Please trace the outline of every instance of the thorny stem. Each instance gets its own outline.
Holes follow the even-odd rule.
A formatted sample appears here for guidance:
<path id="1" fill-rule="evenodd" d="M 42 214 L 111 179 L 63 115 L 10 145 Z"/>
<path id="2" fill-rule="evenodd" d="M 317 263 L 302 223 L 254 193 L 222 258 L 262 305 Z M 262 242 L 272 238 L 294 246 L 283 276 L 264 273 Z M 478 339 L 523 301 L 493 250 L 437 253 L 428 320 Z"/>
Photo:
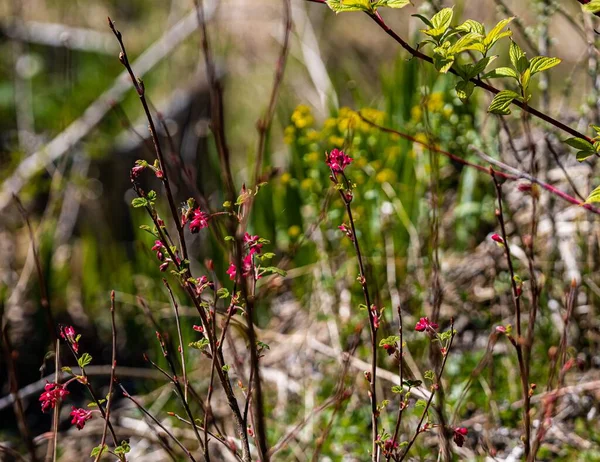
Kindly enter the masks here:
<path id="1" fill-rule="evenodd" d="M 500 225 L 507 263 L 511 280 L 512 290 L 512 297 L 515 310 L 515 321 L 517 333 L 517 338 L 514 344 L 516 350 L 520 373 L 521 383 L 524 403 L 523 410 L 524 429 L 525 431 L 524 440 L 525 458 L 529 458 L 530 448 L 530 436 L 531 432 L 530 413 L 530 400 L 527 367 L 523 356 L 522 345 L 523 339 L 521 333 L 521 314 L 520 295 L 518 289 L 509 246 L 503 214 L 502 201 L 502 188 L 496 177 L 495 171 L 490 166 L 490 174 L 494 183 L 497 195 L 498 207 L 496 214 Z"/>
<path id="2" fill-rule="evenodd" d="M 578 131 L 544 113 L 521 102 L 516 99 L 511 103 L 538 118 L 575 137 L 583 139 L 593 144 L 592 139 Z M 379 13 L 366 13 L 373 21 L 408 52 L 414 57 L 433 64 L 433 59 L 429 56 L 412 47 L 392 29 L 386 24 Z M 502 91 L 478 78 L 473 78 L 469 80 L 479 87 L 495 95 Z M 306 0 L 312 2 L 326 4 L 325 0 Z M 457 71 L 450 67 L 448 72 L 455 75 L 458 75 Z"/>
<path id="3" fill-rule="evenodd" d="M 436 394 L 437 388 L 436 386 L 432 386 L 431 394 L 424 409 L 419 422 L 416 428 L 416 431 L 406 447 L 406 448 L 399 460 L 400 462 L 405 459 L 418 436 L 423 431 L 422 426 L 423 422 L 427 416 L 430 407 Z M 441 364 L 439 372 L 437 375 L 437 381 L 441 387 L 441 380 L 455 335 L 454 324 L 454 320 L 451 318 L 450 323 L 451 334 L 449 342 Z"/>
<path id="4" fill-rule="evenodd" d="M 111 319 L 112 347 L 112 356 L 109 389 L 107 397 L 105 421 L 102 436 L 100 447 L 101 448 L 96 457 L 95 462 L 99 461 L 103 453 L 103 449 L 106 441 L 107 433 L 110 420 L 110 412 L 113 399 L 113 385 L 116 378 L 116 356 L 117 334 L 115 320 L 115 293 L 113 289 L 111 292 L 111 303 L 110 307 Z M 119 459 L 125 461 L 126 459 L 124 455 L 119 455 Z"/>
<path id="5" fill-rule="evenodd" d="M 378 435 L 378 416 L 376 392 L 377 350 L 377 330 L 371 306 L 372 306 L 367 282 L 364 262 L 357 236 L 351 205 L 351 198 L 348 198 L 341 188 L 339 192 L 346 209 L 352 233 L 352 239 L 359 267 L 359 278 L 368 312 L 372 350 L 371 354 L 370 393 L 372 425 L 372 460 L 375 462 L 379 460 L 379 448 L 376 442 Z M 349 189 L 350 183 L 342 171 L 341 175 L 346 185 L 346 189 Z M 337 185 L 337 176 L 335 171 L 331 169 L 331 177 Z"/>

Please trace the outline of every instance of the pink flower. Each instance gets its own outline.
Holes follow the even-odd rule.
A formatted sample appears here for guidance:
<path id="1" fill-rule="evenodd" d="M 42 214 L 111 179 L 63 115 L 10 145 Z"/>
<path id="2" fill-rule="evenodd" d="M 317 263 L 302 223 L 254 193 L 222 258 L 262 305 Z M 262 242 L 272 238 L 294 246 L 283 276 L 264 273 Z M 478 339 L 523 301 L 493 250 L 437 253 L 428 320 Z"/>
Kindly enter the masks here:
<path id="1" fill-rule="evenodd" d="M 499 244 L 504 244 L 504 240 L 503 239 L 500 235 L 497 234 L 493 234 L 491 237 L 491 239 Z"/>
<path id="2" fill-rule="evenodd" d="M 154 245 L 151 249 L 152 251 L 156 251 L 156 255 L 158 260 L 163 261 L 164 259 L 164 255 L 162 252 L 163 246 L 161 241 L 160 240 L 156 240 Z"/>
<path id="3" fill-rule="evenodd" d="M 43 412 L 45 412 L 49 409 L 55 408 L 57 402 L 70 393 L 61 385 L 53 382 L 45 384 L 44 392 L 40 395 L 39 399 L 42 403 L 41 407 Z"/>
<path id="4" fill-rule="evenodd" d="M 194 330 L 200 333 L 203 333 L 204 331 L 203 327 L 198 325 L 193 325 L 193 330 Z"/>
<path id="5" fill-rule="evenodd" d="M 214 284 L 208 280 L 207 276 L 203 275 L 202 277 L 196 278 L 195 291 L 198 296 L 199 296 L 209 287 L 214 287 Z"/>
<path id="6" fill-rule="evenodd" d="M 464 443 L 465 439 L 465 437 L 468 433 L 468 432 L 467 428 L 463 427 L 455 427 L 453 430 L 454 435 L 453 439 L 456 444 L 460 447 L 462 447 Z"/>
<path id="7" fill-rule="evenodd" d="M 208 215 L 201 211 L 200 208 L 196 208 L 193 212 L 193 216 L 190 222 L 189 228 L 192 233 L 197 233 L 201 229 L 208 227 Z"/>
<path id="8" fill-rule="evenodd" d="M 137 178 L 141 172 L 145 169 L 145 166 L 143 165 L 137 165 L 131 169 L 130 175 L 132 179 Z"/>
<path id="9" fill-rule="evenodd" d="M 165 272 L 167 269 L 169 265 L 170 260 L 168 261 L 166 261 L 160 265 L 159 269 L 161 272 Z"/>
<path id="10" fill-rule="evenodd" d="M 342 173 L 346 167 L 354 160 L 344 153 L 344 152 L 337 149 L 333 149 L 330 153 L 326 154 L 326 164 L 330 167 L 333 172 Z"/>
<path id="11" fill-rule="evenodd" d="M 259 253 L 260 253 L 261 249 L 264 245 L 258 241 L 260 241 L 260 237 L 257 235 L 253 236 L 246 232 L 244 236 L 244 243 L 248 244 L 248 246 L 250 250 L 250 254 Z"/>
<path id="12" fill-rule="evenodd" d="M 164 176 L 163 171 L 159 169 L 157 170 L 156 170 L 155 174 L 157 178 L 162 179 Z"/>
<path id="13" fill-rule="evenodd" d="M 505 326 L 497 326 L 495 329 L 497 333 L 499 333 L 503 334 L 507 333 L 507 330 Z"/>
<path id="14" fill-rule="evenodd" d="M 243 277 L 247 277 L 252 269 L 252 254 L 248 254 L 243 260 Z M 230 263 L 229 269 L 225 272 L 229 275 L 230 280 L 235 280 L 237 272 L 235 263 Z"/>
<path id="15" fill-rule="evenodd" d="M 399 445 L 396 441 L 391 439 L 387 439 L 383 444 L 383 451 L 385 456 L 389 455 L 393 452 L 398 449 Z"/>
<path id="16" fill-rule="evenodd" d="M 92 417 L 92 410 L 86 410 L 82 408 L 76 408 L 73 406 L 70 414 L 73 418 L 70 424 L 75 424 L 79 430 L 83 429 L 87 420 L 90 420 Z"/>
<path id="17" fill-rule="evenodd" d="M 425 331 L 429 329 L 434 329 L 438 328 L 438 324 L 437 323 L 433 323 L 429 321 L 428 317 L 423 317 L 416 323 L 415 330 L 421 332 Z"/>
<path id="18" fill-rule="evenodd" d="M 349 227 L 344 223 L 342 225 L 338 226 L 338 230 L 339 229 L 348 237 L 352 240 L 354 240 L 353 236 L 352 229 Z"/>
<path id="19" fill-rule="evenodd" d="M 60 334 L 62 338 L 70 343 L 75 353 L 78 353 L 79 345 L 77 341 L 77 336 L 75 331 L 73 327 L 72 326 L 69 326 L 65 327 L 61 327 L 60 330 Z"/>

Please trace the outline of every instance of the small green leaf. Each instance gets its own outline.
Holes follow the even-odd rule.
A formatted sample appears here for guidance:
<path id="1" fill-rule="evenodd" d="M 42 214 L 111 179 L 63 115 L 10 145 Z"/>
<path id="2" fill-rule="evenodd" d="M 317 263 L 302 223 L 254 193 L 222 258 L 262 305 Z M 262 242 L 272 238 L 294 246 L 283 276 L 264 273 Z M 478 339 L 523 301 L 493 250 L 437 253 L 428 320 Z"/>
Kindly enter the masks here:
<path id="1" fill-rule="evenodd" d="M 344 12 L 358 11 L 373 12 L 372 4 L 370 0 L 325 0 L 330 9 L 337 13 Z"/>
<path id="2" fill-rule="evenodd" d="M 134 208 L 138 208 L 147 206 L 148 205 L 148 201 L 145 198 L 141 197 L 137 197 L 132 200 L 132 205 Z"/>
<path id="3" fill-rule="evenodd" d="M 156 201 L 157 197 L 157 193 L 153 190 L 151 190 L 147 193 L 146 198 L 151 202 L 152 202 Z"/>
<path id="4" fill-rule="evenodd" d="M 434 59 L 434 65 L 437 70 L 441 73 L 444 74 L 448 72 L 448 71 L 452 66 L 454 62 L 454 58 L 453 56 L 445 58 L 441 56 L 435 54 Z"/>
<path id="5" fill-rule="evenodd" d="M 588 3 L 582 5 L 583 10 L 589 12 L 593 14 L 600 12 L 600 0 L 592 0 Z"/>
<path id="6" fill-rule="evenodd" d="M 472 19 L 468 19 L 462 24 L 456 27 L 456 30 L 463 32 L 473 32 L 477 33 L 481 35 L 485 35 L 485 29 L 484 25 Z"/>
<path id="7" fill-rule="evenodd" d="M 63 372 L 70 373 L 72 374 L 72 370 L 71 367 L 65 366 L 64 365 L 61 369 Z"/>
<path id="8" fill-rule="evenodd" d="M 93 448 L 91 452 L 90 457 L 94 457 L 105 452 L 108 448 L 106 444 L 102 445 L 104 446 L 100 446 L 100 445 Z"/>
<path id="9" fill-rule="evenodd" d="M 582 138 L 576 137 L 572 137 L 564 140 L 565 143 L 572 147 L 581 151 L 585 151 L 589 152 L 593 154 L 595 151 L 594 146 L 588 141 Z"/>
<path id="10" fill-rule="evenodd" d="M 379 6 L 399 9 L 404 7 L 410 4 L 410 0 L 381 0 L 375 4 L 374 8 L 380 7 Z"/>
<path id="11" fill-rule="evenodd" d="M 230 370 L 230 366 L 226 364 L 222 366 L 222 371 L 226 373 Z"/>
<path id="12" fill-rule="evenodd" d="M 513 91 L 507 90 L 503 90 L 496 95 L 492 101 L 487 111 L 494 114 L 505 115 L 512 113 L 509 108 L 514 99 L 518 98 L 520 96 Z"/>
<path id="13" fill-rule="evenodd" d="M 379 346 L 382 347 L 385 345 L 394 345 L 400 341 L 400 337 L 398 336 L 393 335 L 383 339 L 379 342 Z"/>
<path id="14" fill-rule="evenodd" d="M 126 441 L 122 441 L 121 444 L 114 449 L 114 453 L 117 455 L 124 454 L 126 454 L 130 452 L 131 448 L 128 442 Z"/>
<path id="15" fill-rule="evenodd" d="M 92 356 L 88 353 L 83 353 L 77 360 L 80 367 L 81 368 L 83 368 L 90 364 L 92 360 Z"/>
<path id="16" fill-rule="evenodd" d="M 600 186 L 599 186 L 592 191 L 588 197 L 585 202 L 587 204 L 591 203 L 600 202 Z"/>
<path id="17" fill-rule="evenodd" d="M 227 288 L 219 288 L 216 293 L 217 297 L 222 299 L 224 298 L 228 298 L 230 294 Z"/>
<path id="18" fill-rule="evenodd" d="M 476 63 L 470 66 L 470 73 L 469 78 L 472 78 L 478 75 L 483 72 L 488 65 L 498 57 L 496 56 L 490 56 L 480 60 Z"/>
<path id="19" fill-rule="evenodd" d="M 507 77 L 511 77 L 518 80 L 519 77 L 517 73 L 514 69 L 507 67 L 500 67 L 491 71 L 483 76 L 483 78 L 492 78 Z"/>
<path id="20" fill-rule="evenodd" d="M 475 87 L 474 83 L 470 81 L 464 81 L 464 80 L 457 83 L 455 88 L 457 95 L 461 101 L 466 102 L 473 92 Z"/>
<path id="21" fill-rule="evenodd" d="M 577 161 L 582 162 L 591 157 L 595 154 L 594 152 L 586 151 L 579 151 L 578 153 L 577 151 L 576 157 Z"/>
<path id="22" fill-rule="evenodd" d="M 392 386 L 391 391 L 396 394 L 402 394 L 403 392 L 403 387 L 399 385 L 394 385 L 396 386 Z"/>
<path id="23" fill-rule="evenodd" d="M 502 20 L 497 23 L 494 27 L 486 36 L 483 41 L 487 51 L 500 39 L 504 37 L 513 35 L 511 31 L 502 31 L 509 23 L 515 19 L 514 17 L 510 17 Z"/>
<path id="24" fill-rule="evenodd" d="M 208 346 L 210 341 L 206 338 L 204 338 L 200 340 L 195 342 L 191 342 L 187 345 L 190 347 L 195 349 L 202 350 Z"/>
<path id="25" fill-rule="evenodd" d="M 478 44 L 481 44 L 481 40 L 482 36 L 474 32 L 469 32 L 471 33 L 466 34 L 458 39 L 455 44 L 451 46 L 448 50 L 448 54 L 457 54 L 468 50 L 475 49 Z"/>
<path id="26" fill-rule="evenodd" d="M 425 24 L 431 28 L 433 28 L 433 25 L 429 19 L 424 16 L 420 14 L 414 14 L 411 16 L 421 19 Z"/>
<path id="27" fill-rule="evenodd" d="M 422 381 L 418 380 L 403 380 L 402 384 L 405 386 L 412 388 L 419 387 L 422 383 Z"/>
<path id="28" fill-rule="evenodd" d="M 554 57 L 537 56 L 532 58 L 530 62 L 530 66 L 531 74 L 533 75 L 537 73 L 551 68 L 561 63 L 561 59 Z"/>
<path id="29" fill-rule="evenodd" d="M 509 49 L 509 54 L 511 62 L 513 66 L 519 73 L 523 73 L 528 67 L 529 63 L 522 49 L 512 40 L 511 41 Z"/>
<path id="30" fill-rule="evenodd" d="M 283 270 L 279 268 L 272 266 L 268 267 L 263 268 L 263 272 L 266 273 L 278 274 L 279 275 L 284 277 L 287 275 L 286 271 Z"/>
<path id="31" fill-rule="evenodd" d="M 428 402 L 423 399 L 416 400 L 415 407 L 426 407 L 427 403 Z"/>
<path id="32" fill-rule="evenodd" d="M 443 8 L 431 18 L 431 23 L 434 29 L 443 29 L 444 31 L 449 27 L 453 17 L 453 8 Z"/>

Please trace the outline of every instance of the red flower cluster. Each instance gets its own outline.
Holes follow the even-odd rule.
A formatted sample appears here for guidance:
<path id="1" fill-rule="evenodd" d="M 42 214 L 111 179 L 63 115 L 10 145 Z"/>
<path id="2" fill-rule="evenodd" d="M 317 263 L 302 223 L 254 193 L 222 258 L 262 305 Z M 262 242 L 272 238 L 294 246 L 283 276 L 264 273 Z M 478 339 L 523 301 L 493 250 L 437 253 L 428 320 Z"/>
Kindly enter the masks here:
<path id="1" fill-rule="evenodd" d="M 164 246 L 160 240 L 156 240 L 154 245 L 151 249 L 152 251 L 156 251 L 156 256 L 158 260 L 163 261 L 164 259 L 164 255 L 162 251 Z"/>
<path id="2" fill-rule="evenodd" d="M 61 326 L 60 330 L 60 334 L 62 338 L 70 343 L 75 353 L 78 353 L 79 348 L 79 344 L 78 344 L 76 332 L 72 326 Z"/>
<path id="3" fill-rule="evenodd" d="M 415 330 L 421 332 L 431 329 L 436 329 L 439 327 L 437 323 L 432 323 L 434 322 L 429 321 L 428 317 L 423 317 L 416 323 Z"/>
<path id="4" fill-rule="evenodd" d="M 260 253 L 263 245 L 260 241 L 260 237 L 257 235 L 253 236 L 246 232 L 243 239 L 244 239 L 244 243 L 248 245 L 249 249 L 251 255 L 255 253 Z"/>
<path id="5" fill-rule="evenodd" d="M 453 430 L 454 435 L 453 438 L 454 442 L 460 447 L 462 447 L 465 441 L 465 438 L 468 433 L 468 432 L 467 428 L 463 427 L 455 427 Z"/>
<path id="6" fill-rule="evenodd" d="M 326 164 L 330 167 L 332 171 L 338 173 L 342 173 L 346 167 L 352 163 L 353 159 L 351 158 L 342 151 L 337 149 L 333 149 L 330 153 L 326 154 Z"/>
<path id="7" fill-rule="evenodd" d="M 243 265 L 243 276 L 246 277 L 249 275 L 252 269 L 252 252 L 243 259 L 242 267 Z M 230 263 L 229 269 L 225 272 L 229 275 L 230 280 L 235 280 L 237 272 L 235 263 Z"/>
<path id="8" fill-rule="evenodd" d="M 208 227 L 208 222 L 209 216 L 200 210 L 200 208 L 196 208 L 193 212 L 193 216 L 191 219 L 189 227 L 192 233 L 196 233 L 200 230 L 204 228 Z"/>
<path id="9" fill-rule="evenodd" d="M 62 399 L 65 396 L 69 394 L 69 392 L 63 385 L 56 383 L 52 382 L 45 385 L 44 392 L 40 395 L 39 399 L 42 403 L 41 408 L 44 413 L 49 409 L 54 409 L 58 401 Z"/>
<path id="10" fill-rule="evenodd" d="M 71 423 L 77 426 L 78 430 L 83 429 L 86 421 L 92 418 L 92 410 L 86 410 L 82 408 L 76 408 L 73 406 L 70 414 L 73 418 Z"/>

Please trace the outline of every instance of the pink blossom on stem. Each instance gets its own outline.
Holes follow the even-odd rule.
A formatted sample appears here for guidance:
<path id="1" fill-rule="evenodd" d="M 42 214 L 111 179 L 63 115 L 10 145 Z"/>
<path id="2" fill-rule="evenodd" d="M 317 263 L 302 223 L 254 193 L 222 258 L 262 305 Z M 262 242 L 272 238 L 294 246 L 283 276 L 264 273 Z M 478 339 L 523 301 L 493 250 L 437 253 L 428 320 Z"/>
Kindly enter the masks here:
<path id="1" fill-rule="evenodd" d="M 44 388 L 44 392 L 40 395 L 39 399 L 42 403 L 41 407 L 43 412 L 45 412 L 49 409 L 54 409 L 58 401 L 62 399 L 65 396 L 69 394 L 69 392 L 63 385 L 53 382 L 51 383 L 47 383 Z"/>
<path id="2" fill-rule="evenodd" d="M 244 236 L 244 242 L 248 245 L 250 252 L 250 254 L 259 253 L 261 252 L 261 247 L 262 249 L 263 245 L 260 241 L 260 237 L 257 235 L 253 236 L 246 232 Z"/>
<path id="3" fill-rule="evenodd" d="M 145 169 L 145 166 L 141 165 L 137 165 L 131 169 L 130 176 L 133 179 L 137 178 L 141 172 Z"/>
<path id="4" fill-rule="evenodd" d="M 192 233 L 196 233 L 200 230 L 204 228 L 208 227 L 208 220 L 209 216 L 200 210 L 200 208 L 196 208 L 193 212 L 193 215 L 190 221 L 189 229 Z"/>
<path id="5" fill-rule="evenodd" d="M 71 424 L 77 425 L 78 431 L 84 428 L 86 422 L 92 418 L 92 410 L 86 410 L 82 408 L 76 408 L 73 406 L 70 414 L 73 418 Z"/>
<path id="6" fill-rule="evenodd" d="M 423 317 L 416 323 L 415 330 L 421 332 L 425 331 L 429 329 L 435 329 L 439 328 L 437 323 L 433 323 L 427 318 L 429 317 Z"/>
<path id="7" fill-rule="evenodd" d="M 159 169 L 157 170 L 156 170 L 155 174 L 157 178 L 162 179 L 164 176 L 163 171 Z"/>
<path id="8" fill-rule="evenodd" d="M 497 234 L 493 234 L 491 237 L 492 240 L 499 244 L 504 244 L 504 240 L 501 236 Z"/>
<path id="9" fill-rule="evenodd" d="M 342 173 L 346 167 L 352 163 L 353 159 L 351 158 L 342 151 L 337 149 L 333 149 L 330 153 L 326 154 L 326 164 L 331 168 L 333 172 Z"/>
<path id="10" fill-rule="evenodd" d="M 468 433 L 468 432 L 467 428 L 463 427 L 455 427 L 453 430 L 454 435 L 453 439 L 456 444 L 460 447 L 462 447 L 464 443 L 465 439 L 465 437 Z"/>
<path id="11" fill-rule="evenodd" d="M 62 338 L 70 343 L 75 353 L 78 353 L 79 345 L 77 341 L 77 336 L 75 331 L 72 326 L 60 327 L 60 334 Z"/>
<path id="12" fill-rule="evenodd" d="M 339 228 L 346 236 L 352 240 L 354 240 L 352 229 L 344 223 L 342 225 L 338 226 L 338 230 Z"/>
<path id="13" fill-rule="evenodd" d="M 198 325 L 193 325 L 193 330 L 194 330 L 200 333 L 203 333 L 204 331 L 203 327 Z"/>

